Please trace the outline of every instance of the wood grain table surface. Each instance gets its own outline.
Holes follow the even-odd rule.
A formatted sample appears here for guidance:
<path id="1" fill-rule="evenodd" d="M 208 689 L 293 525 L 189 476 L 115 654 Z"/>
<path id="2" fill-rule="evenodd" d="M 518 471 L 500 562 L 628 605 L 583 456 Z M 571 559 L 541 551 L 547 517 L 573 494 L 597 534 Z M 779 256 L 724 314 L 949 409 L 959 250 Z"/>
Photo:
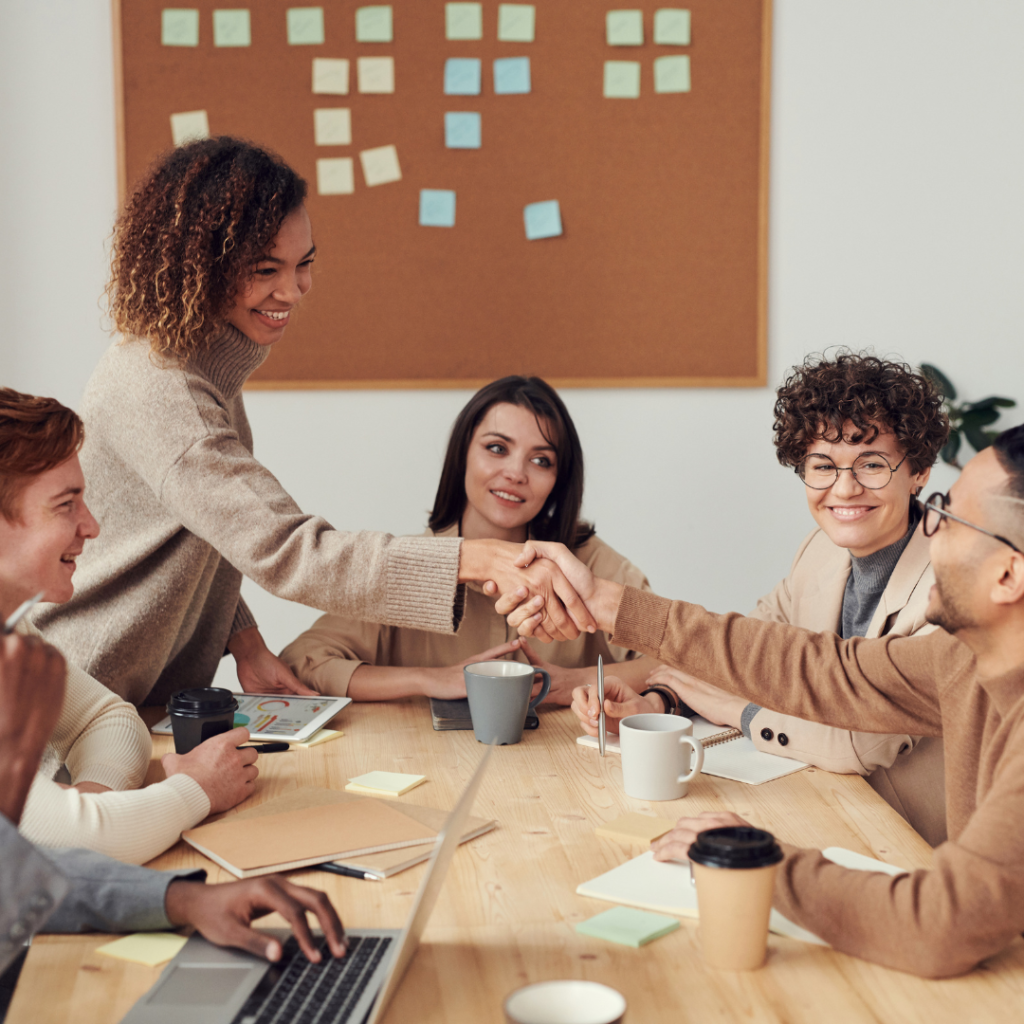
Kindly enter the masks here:
<path id="1" fill-rule="evenodd" d="M 497 829 L 459 848 L 421 947 L 387 1015 L 386 1024 L 499 1024 L 505 995 L 524 984 L 555 978 L 592 979 L 612 985 L 626 995 L 628 1024 L 737 1021 L 806 1024 L 892 1021 L 961 1024 L 1024 1018 L 1024 941 L 1020 941 L 965 977 L 940 981 L 923 980 L 794 940 L 770 936 L 768 965 L 751 973 L 720 972 L 703 967 L 695 921 L 683 919 L 681 929 L 638 950 L 578 935 L 573 926 L 611 905 L 575 894 L 576 886 L 643 852 L 643 848 L 595 836 L 594 828 L 631 810 L 672 818 L 713 809 L 730 809 L 792 844 L 817 847 L 841 846 L 905 867 L 928 866 L 931 850 L 860 778 L 810 769 L 755 787 L 700 775 L 684 800 L 658 804 L 636 800 L 623 793 L 620 758 L 575 744 L 578 728 L 569 709 L 542 710 L 540 730 L 525 733 L 521 744 L 497 749 L 473 813 L 499 821 Z M 406 700 L 383 704 L 351 704 L 332 725 L 345 731 L 344 738 L 307 750 L 260 756 L 258 791 L 243 807 L 306 785 L 342 788 L 349 778 L 374 769 L 425 774 L 429 781 L 399 799 L 445 809 L 452 807 L 483 751 L 470 732 L 433 732 L 426 700 Z M 37 936 L 9 1010 L 8 1024 L 107 1024 L 118 1021 L 159 976 L 160 970 L 114 960 L 94 952 L 109 936 Z M 348 926 L 401 927 L 425 868 L 421 865 L 381 882 L 355 880 L 310 870 L 292 873 L 293 880 L 327 890 Z M 211 882 L 230 881 L 232 876 L 181 842 L 150 864 L 157 868 L 204 867 Z M 171 747 L 170 739 L 155 737 L 151 779 L 161 777 L 157 758 Z M 269 916 L 267 926 L 284 924 Z"/>

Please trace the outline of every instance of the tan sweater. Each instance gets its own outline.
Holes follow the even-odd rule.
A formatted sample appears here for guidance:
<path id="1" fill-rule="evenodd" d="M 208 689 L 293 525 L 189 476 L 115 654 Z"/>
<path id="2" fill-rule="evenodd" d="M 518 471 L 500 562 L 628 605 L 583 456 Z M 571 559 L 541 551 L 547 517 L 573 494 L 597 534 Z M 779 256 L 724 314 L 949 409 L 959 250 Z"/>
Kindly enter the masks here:
<path id="1" fill-rule="evenodd" d="M 176 843 L 182 831 L 192 827 L 209 814 L 210 802 L 200 784 L 187 775 L 177 775 L 141 790 L 151 756 L 150 734 L 134 708 L 69 662 L 64 705 L 28 797 L 18 830 L 30 840 L 44 847 L 83 847 L 129 863 L 143 864 Z M 91 781 L 121 792 L 86 794 L 59 786 L 53 779 L 61 767 L 66 767 L 72 784 Z M 18 632 L 38 634 L 37 630 L 22 621 Z"/>
<path id="2" fill-rule="evenodd" d="M 494 599 L 486 597 L 475 584 L 467 588 L 464 616 L 458 634 L 453 636 L 363 622 L 350 616 L 324 615 L 283 650 L 281 657 L 305 684 L 324 694 L 345 696 L 353 673 L 362 664 L 405 667 L 447 667 L 516 638 L 518 634 L 494 608 Z M 575 668 L 596 665 L 599 654 L 607 662 L 619 662 L 636 657 L 633 651 L 612 645 L 604 632 L 584 633 L 574 640 L 545 645 L 530 639 L 530 646 L 541 659 L 562 667 Z M 600 577 L 649 591 L 650 587 L 642 571 L 595 536 L 573 553 Z M 436 535 L 446 537 L 457 537 L 456 525 Z M 525 654 L 518 652 L 515 659 L 526 662 Z"/>
<path id="3" fill-rule="evenodd" d="M 41 606 L 33 620 L 70 659 L 133 704 L 162 704 L 175 689 L 209 685 L 231 634 L 255 623 L 239 596 L 243 573 L 275 595 L 317 608 L 390 624 L 452 633 L 458 622 L 462 589 L 457 584 L 460 541 L 337 531 L 324 519 L 303 512 L 271 473 L 256 460 L 240 391 L 246 379 L 269 352 L 230 327 L 185 367 L 157 364 L 143 339 L 111 346 L 89 381 L 81 409 L 87 436 L 81 457 L 90 505 L 102 528 L 99 538 L 88 542 L 78 561 L 75 596 L 67 604 Z"/>
<path id="4" fill-rule="evenodd" d="M 1007 945 L 1024 930 L 1024 665 L 995 680 L 979 680 L 971 650 L 941 630 L 922 637 L 842 640 L 837 636 L 731 615 L 714 615 L 699 607 L 626 588 L 615 622 L 614 640 L 689 671 L 725 689 L 754 700 L 765 699 L 765 682 L 775 709 L 848 729 L 945 737 L 948 840 L 934 851 L 932 868 L 895 877 L 849 870 L 826 861 L 818 851 L 789 847 L 776 884 L 775 905 L 787 916 L 843 951 L 911 973 L 937 978 L 963 973 Z"/>

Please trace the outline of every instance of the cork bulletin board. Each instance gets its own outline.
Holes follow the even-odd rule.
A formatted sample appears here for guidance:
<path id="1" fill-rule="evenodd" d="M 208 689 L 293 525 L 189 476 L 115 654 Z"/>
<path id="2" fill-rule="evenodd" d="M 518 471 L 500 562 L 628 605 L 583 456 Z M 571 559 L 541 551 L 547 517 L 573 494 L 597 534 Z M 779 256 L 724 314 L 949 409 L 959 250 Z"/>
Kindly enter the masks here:
<path id="1" fill-rule="evenodd" d="M 367 0 L 235 0 L 230 10 L 207 0 L 114 0 L 122 195 L 175 139 L 191 132 L 240 135 L 275 150 L 307 179 L 317 259 L 312 290 L 250 388 L 472 387 L 508 373 L 536 373 L 561 386 L 764 386 L 766 375 L 766 285 L 770 0 L 536 0 L 532 5 L 408 0 L 368 5 Z"/>

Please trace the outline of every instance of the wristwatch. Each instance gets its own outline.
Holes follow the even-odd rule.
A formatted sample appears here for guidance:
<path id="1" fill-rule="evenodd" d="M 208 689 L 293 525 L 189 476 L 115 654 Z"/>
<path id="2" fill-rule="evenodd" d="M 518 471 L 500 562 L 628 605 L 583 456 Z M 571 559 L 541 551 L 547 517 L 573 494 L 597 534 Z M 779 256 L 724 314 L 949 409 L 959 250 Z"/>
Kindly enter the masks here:
<path id="1" fill-rule="evenodd" d="M 661 698 L 665 709 L 664 713 L 677 716 L 682 714 L 681 707 L 681 703 L 677 696 L 671 688 L 667 686 L 656 684 L 643 691 L 639 696 L 645 696 L 652 693 L 656 693 Z"/>

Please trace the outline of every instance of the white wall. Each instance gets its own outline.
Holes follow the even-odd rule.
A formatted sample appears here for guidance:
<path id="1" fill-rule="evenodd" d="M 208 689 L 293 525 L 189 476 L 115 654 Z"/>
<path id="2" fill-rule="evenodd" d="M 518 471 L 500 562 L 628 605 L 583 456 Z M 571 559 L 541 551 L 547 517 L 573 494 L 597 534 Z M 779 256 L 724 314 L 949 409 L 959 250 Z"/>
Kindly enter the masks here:
<path id="1" fill-rule="evenodd" d="M 776 0 L 772 148 L 769 379 L 774 383 L 808 352 L 841 343 L 939 364 L 972 399 L 995 391 L 1024 399 L 1024 357 L 1018 340 L 1024 304 L 1024 66 L 1020 58 L 1024 5 L 1014 0 L 809 0 Z M 0 255 L 7 308 L 0 331 L 0 381 L 75 404 L 105 341 L 97 301 L 105 276 L 104 247 L 116 205 L 109 4 L 103 0 L 7 0 L 0 44 Z M 775 464 L 770 442 L 772 391 L 766 390 L 569 390 L 565 396 L 582 436 L 588 464 L 587 512 L 605 538 L 647 571 L 657 591 L 703 602 L 716 610 L 745 609 L 780 577 L 810 521 L 794 476 Z M 432 499 L 447 431 L 467 392 L 250 393 L 247 398 L 259 455 L 305 508 L 324 514 L 339 527 L 418 531 Z M 314 616 L 249 587 L 246 592 L 272 645 L 280 646 Z M 943 466 L 933 479 L 945 488 L 952 474 Z"/>

